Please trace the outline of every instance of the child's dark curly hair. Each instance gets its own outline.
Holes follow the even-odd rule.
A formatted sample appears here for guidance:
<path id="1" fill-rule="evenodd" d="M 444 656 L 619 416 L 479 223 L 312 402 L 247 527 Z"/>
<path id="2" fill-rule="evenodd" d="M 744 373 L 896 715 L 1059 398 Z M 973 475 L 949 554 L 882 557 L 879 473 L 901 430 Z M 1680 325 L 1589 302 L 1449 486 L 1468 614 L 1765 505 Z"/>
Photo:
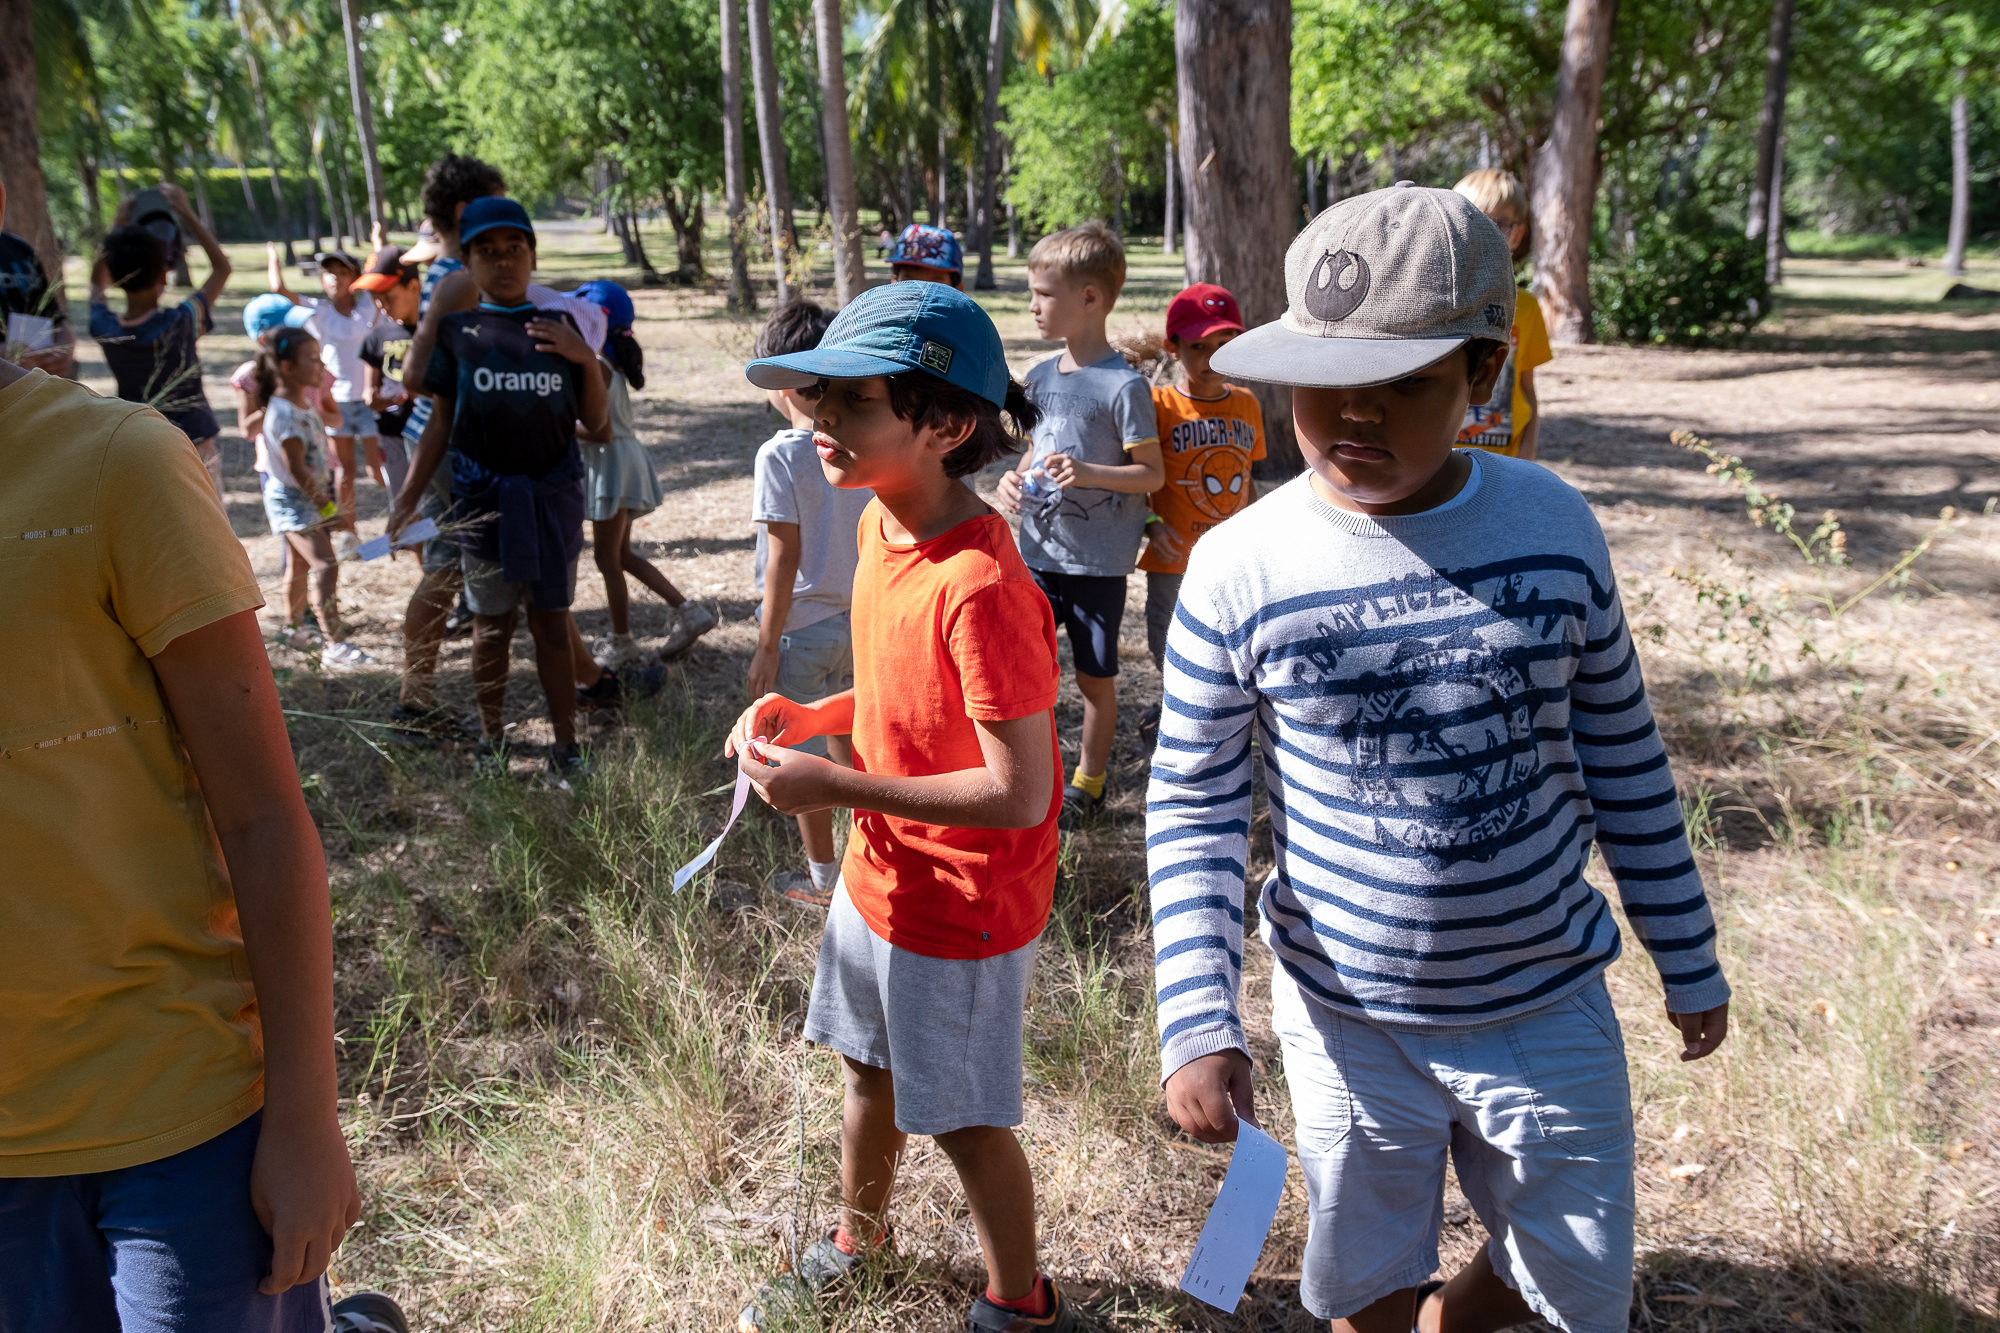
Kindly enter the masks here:
<path id="1" fill-rule="evenodd" d="M 254 386 L 253 398 L 259 409 L 267 407 L 279 385 L 278 366 L 294 361 L 307 345 L 316 340 L 305 329 L 282 327 L 264 334 L 257 353 L 253 370 Z"/>
<path id="2" fill-rule="evenodd" d="M 888 377 L 887 384 L 891 411 L 917 428 L 941 428 L 971 420 L 975 427 L 965 442 L 944 457 L 944 472 L 950 478 L 966 477 L 1023 448 L 1041 413 L 1028 399 L 1024 387 L 1009 376 L 1003 409 L 980 395 L 919 369 Z M 1011 432 L 1002 419 L 1002 413 L 1012 421 Z"/>
<path id="3" fill-rule="evenodd" d="M 456 231 L 458 205 L 503 192 L 505 188 L 504 178 L 498 169 L 476 158 L 448 153 L 429 167 L 420 195 L 422 212 L 441 234 Z"/>
<path id="4" fill-rule="evenodd" d="M 100 252 L 111 282 L 129 293 L 153 288 L 166 273 L 170 263 L 168 245 L 164 239 L 136 223 L 113 228 L 103 239 Z"/>

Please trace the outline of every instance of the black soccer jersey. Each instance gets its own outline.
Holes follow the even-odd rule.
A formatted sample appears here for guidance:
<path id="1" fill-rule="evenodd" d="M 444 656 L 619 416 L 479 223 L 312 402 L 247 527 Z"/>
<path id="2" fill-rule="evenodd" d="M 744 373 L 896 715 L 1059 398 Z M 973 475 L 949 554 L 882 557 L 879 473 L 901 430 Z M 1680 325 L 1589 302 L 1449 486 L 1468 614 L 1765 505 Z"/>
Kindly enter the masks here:
<path id="1" fill-rule="evenodd" d="M 582 366 L 551 353 L 537 351 L 524 325 L 533 318 L 571 320 L 566 313 L 527 306 L 505 311 L 482 304 L 477 309 L 445 315 L 424 377 L 426 391 L 455 399 L 450 446 L 492 473 L 541 477 L 576 449 L 574 430 L 580 403 Z"/>
<path id="2" fill-rule="evenodd" d="M 384 385 L 400 382 L 404 363 L 416 329 L 385 317 L 377 322 L 364 337 L 359 353 L 360 361 L 378 370 Z M 390 411 L 376 413 L 378 432 L 385 437 L 403 434 L 414 405 L 414 396 L 408 396 L 399 401 Z"/>

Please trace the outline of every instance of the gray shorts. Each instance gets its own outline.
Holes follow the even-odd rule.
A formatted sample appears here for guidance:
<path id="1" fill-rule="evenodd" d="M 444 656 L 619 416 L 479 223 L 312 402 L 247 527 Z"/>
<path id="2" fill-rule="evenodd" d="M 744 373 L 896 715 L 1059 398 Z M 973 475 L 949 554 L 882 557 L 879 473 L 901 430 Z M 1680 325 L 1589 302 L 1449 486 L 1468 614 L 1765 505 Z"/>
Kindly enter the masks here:
<path id="1" fill-rule="evenodd" d="M 1601 976 L 1562 1001 L 1516 1019 L 1473 1029 L 1390 1030 L 1338 1012 L 1303 991 L 1281 964 L 1273 977 L 1273 1027 L 1282 1045 L 1310 1211 L 1300 1299 L 1319 1318 L 1345 1318 L 1397 1290 L 1421 1283 L 1437 1269 L 1447 1154 L 1465 1195 L 1491 1237 L 1487 1252 L 1495 1271 L 1550 1323 L 1570 1333 L 1626 1333 L 1632 1288 L 1634 1251 L 1634 1129 L 1623 1038 Z"/>
<path id="2" fill-rule="evenodd" d="M 895 1098 L 895 1124 L 905 1133 L 937 1135 L 972 1126 L 1015 1127 L 1022 1122 L 1024 1012 L 1038 942 L 983 960 L 937 959 L 907 951 L 878 937 L 851 903 L 843 882 L 836 888 L 822 938 L 804 1036 L 864 1065 L 890 1070 Z"/>
<path id="3" fill-rule="evenodd" d="M 538 605 L 536 589 L 543 589 L 542 602 L 552 602 L 556 599 L 548 595 L 553 579 L 541 584 L 511 583 L 504 579 L 502 562 L 486 560 L 465 551 L 460 554 L 466 604 L 475 616 L 504 616 L 519 608 L 557 610 L 568 609 L 573 603 L 578 563 L 574 559 L 568 563 L 566 575 L 567 590 L 562 597 L 560 605 Z"/>
<path id="4" fill-rule="evenodd" d="M 850 617 L 847 612 L 783 634 L 780 640 L 780 659 L 775 691 L 793 702 L 811 703 L 854 687 Z M 789 748 L 824 757 L 826 753 L 826 737 L 813 737 Z"/>
<path id="5" fill-rule="evenodd" d="M 439 465 L 426 487 L 417 511 L 443 528 L 447 526 L 452 508 L 450 462 L 448 455 Z M 460 570 L 462 549 L 454 533 L 446 531 L 425 542 L 422 555 L 422 570 L 428 574 L 441 574 Z M 413 459 L 417 455 L 416 439 L 405 434 L 404 439 L 409 456 Z"/>
<path id="6" fill-rule="evenodd" d="M 379 429 L 374 411 L 363 401 L 334 403 L 341 416 L 341 425 L 328 433 L 336 435 L 362 437 L 377 437 Z"/>

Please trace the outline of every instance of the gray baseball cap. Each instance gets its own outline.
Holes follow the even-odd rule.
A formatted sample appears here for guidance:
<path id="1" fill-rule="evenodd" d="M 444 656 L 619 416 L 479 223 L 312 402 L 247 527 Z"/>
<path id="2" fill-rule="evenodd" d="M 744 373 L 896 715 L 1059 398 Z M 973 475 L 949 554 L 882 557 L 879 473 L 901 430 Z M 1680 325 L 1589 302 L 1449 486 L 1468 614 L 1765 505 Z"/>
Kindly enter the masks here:
<path id="1" fill-rule="evenodd" d="M 1509 340 L 1516 295 L 1509 249 L 1500 229 L 1468 200 L 1453 191 L 1398 182 L 1392 187 L 1345 199 L 1326 209 L 1295 238 L 1286 255 L 1287 310 L 1279 320 L 1245 332 L 1214 353 L 1212 368 L 1230 378 L 1297 386 L 1356 387 L 1394 382 L 1438 360 L 1473 338 Z"/>

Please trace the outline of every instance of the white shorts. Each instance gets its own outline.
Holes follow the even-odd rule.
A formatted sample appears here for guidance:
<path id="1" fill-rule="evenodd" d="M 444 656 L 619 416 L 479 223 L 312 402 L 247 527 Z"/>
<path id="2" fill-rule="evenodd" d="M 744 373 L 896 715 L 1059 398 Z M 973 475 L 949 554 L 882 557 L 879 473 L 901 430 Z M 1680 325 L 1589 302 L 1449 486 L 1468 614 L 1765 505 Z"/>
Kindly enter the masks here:
<path id="1" fill-rule="evenodd" d="M 1391 1030 L 1342 1014 L 1303 990 L 1281 963 L 1273 977 L 1273 1027 L 1282 1045 L 1311 1213 L 1300 1296 L 1313 1315 L 1344 1319 L 1397 1290 L 1417 1285 L 1437 1271 L 1447 1153 L 1467 1198 L 1491 1237 L 1488 1253 L 1495 1271 L 1549 1322 L 1570 1333 L 1626 1333 L 1634 1259 L 1634 1129 L 1622 1034 L 1601 977 L 1560 1002 L 1516 1019 L 1472 1029 Z"/>

